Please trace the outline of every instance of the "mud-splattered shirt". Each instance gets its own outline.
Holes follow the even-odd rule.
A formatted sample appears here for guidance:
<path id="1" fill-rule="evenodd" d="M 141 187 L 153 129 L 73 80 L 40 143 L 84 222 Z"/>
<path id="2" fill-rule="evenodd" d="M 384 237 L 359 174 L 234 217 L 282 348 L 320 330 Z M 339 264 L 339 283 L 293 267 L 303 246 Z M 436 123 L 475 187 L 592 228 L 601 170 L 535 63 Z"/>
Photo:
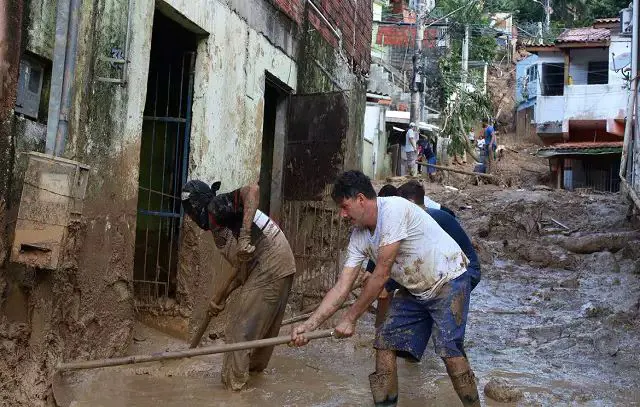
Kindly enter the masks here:
<path id="1" fill-rule="evenodd" d="M 423 209 L 403 198 L 397 197 L 377 198 L 378 213 L 376 229 L 373 234 L 366 228 L 357 228 L 352 230 L 345 267 L 358 267 L 368 258 L 377 259 L 379 248 L 400 241 L 400 247 L 391 271 L 391 278 L 421 299 L 427 300 L 435 297 L 442 285 L 464 273 L 468 264 L 468 260 L 459 245 Z"/>
<path id="2" fill-rule="evenodd" d="M 247 265 L 249 272 L 252 276 L 249 280 L 253 286 L 258 287 L 267 284 L 275 279 L 281 278 L 295 273 L 295 262 L 288 241 L 277 224 L 261 211 L 257 209 L 251 228 L 251 242 L 257 248 Z M 244 209 L 240 195 L 240 189 L 228 193 L 217 195 L 208 206 L 211 231 L 216 245 L 225 259 L 235 267 L 239 265 L 237 254 L 238 246 L 237 242 L 242 224 Z"/>

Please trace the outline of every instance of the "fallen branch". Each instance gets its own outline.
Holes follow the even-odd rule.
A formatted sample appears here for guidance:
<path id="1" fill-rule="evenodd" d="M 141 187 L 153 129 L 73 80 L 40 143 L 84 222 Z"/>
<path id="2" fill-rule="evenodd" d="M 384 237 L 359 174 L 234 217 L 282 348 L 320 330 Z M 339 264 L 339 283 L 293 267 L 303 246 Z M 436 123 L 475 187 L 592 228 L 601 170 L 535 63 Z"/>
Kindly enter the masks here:
<path id="1" fill-rule="evenodd" d="M 417 164 L 435 168 L 440 170 L 447 171 L 472 176 L 476 176 L 489 179 L 495 181 L 499 180 L 496 176 L 489 174 L 466 171 L 449 167 L 436 165 L 427 163 L 423 161 L 418 161 Z"/>
<path id="2" fill-rule="evenodd" d="M 570 228 L 556 220 L 552 218 L 550 218 L 550 220 L 559 226 L 567 230 L 571 229 Z"/>
<path id="3" fill-rule="evenodd" d="M 597 252 L 606 251 L 615 252 L 625 247 L 629 241 L 640 239 L 640 232 L 636 231 L 627 231 L 623 232 L 599 233 L 581 236 L 549 236 L 551 242 L 556 244 L 573 253 L 582 254 L 589 254 Z"/>

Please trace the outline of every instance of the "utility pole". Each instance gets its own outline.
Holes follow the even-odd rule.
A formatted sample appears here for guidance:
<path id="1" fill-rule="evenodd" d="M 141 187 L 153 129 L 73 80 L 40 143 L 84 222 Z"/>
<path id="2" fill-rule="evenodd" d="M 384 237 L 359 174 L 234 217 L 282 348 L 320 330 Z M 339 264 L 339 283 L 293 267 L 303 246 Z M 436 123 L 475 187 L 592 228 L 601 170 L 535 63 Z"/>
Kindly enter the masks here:
<path id="1" fill-rule="evenodd" d="M 413 61 L 413 78 L 411 92 L 410 121 L 417 124 L 422 120 L 422 105 L 424 85 L 422 74 L 422 48 L 425 26 L 424 24 L 425 14 L 424 0 L 417 0 L 416 19 L 416 31 Z"/>
<path id="2" fill-rule="evenodd" d="M 462 54 L 461 69 L 462 73 L 461 78 L 462 84 L 467 82 L 468 73 L 469 53 L 470 31 L 469 25 L 465 25 L 464 32 L 464 38 L 462 44 Z"/>
<path id="3" fill-rule="evenodd" d="M 549 35 L 548 34 L 550 30 L 550 19 L 551 9 L 550 0 L 544 0 L 545 23 L 544 26 L 545 34 Z"/>

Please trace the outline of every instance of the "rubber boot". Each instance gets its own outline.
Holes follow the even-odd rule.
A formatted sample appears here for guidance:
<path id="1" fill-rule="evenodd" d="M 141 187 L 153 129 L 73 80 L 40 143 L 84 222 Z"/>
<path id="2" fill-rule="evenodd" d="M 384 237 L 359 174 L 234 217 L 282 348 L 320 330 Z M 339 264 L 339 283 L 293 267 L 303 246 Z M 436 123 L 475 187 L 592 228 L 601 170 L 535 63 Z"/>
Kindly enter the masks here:
<path id="1" fill-rule="evenodd" d="M 393 407 L 397 405 L 398 397 L 398 383 L 396 374 L 388 373 L 373 373 L 369 375 L 370 386 L 375 406 L 378 407 Z"/>
<path id="2" fill-rule="evenodd" d="M 460 399 L 465 407 L 481 407 L 475 377 L 472 370 L 468 370 L 451 376 L 451 380 L 454 388 Z"/>

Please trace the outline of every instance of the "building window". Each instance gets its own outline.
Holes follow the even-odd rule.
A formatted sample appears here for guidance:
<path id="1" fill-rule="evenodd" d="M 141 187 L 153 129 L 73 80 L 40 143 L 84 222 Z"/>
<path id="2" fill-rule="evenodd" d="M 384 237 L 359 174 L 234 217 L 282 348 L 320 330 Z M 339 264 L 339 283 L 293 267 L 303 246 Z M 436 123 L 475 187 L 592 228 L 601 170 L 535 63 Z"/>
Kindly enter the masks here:
<path id="1" fill-rule="evenodd" d="M 44 76 L 44 65 L 33 58 L 24 55 L 20 63 L 17 95 L 15 109 L 16 112 L 37 120 L 39 111 L 40 102 L 42 87 Z"/>
<path id="2" fill-rule="evenodd" d="M 592 61 L 588 63 L 588 67 L 587 84 L 591 85 L 594 84 L 608 84 L 609 65 L 608 61 Z"/>
<path id="3" fill-rule="evenodd" d="M 564 89 L 564 63 L 546 63 L 542 65 L 542 96 L 562 96 Z"/>
<path id="4" fill-rule="evenodd" d="M 533 65 L 527 68 L 528 83 L 536 83 L 538 80 L 538 67 L 537 65 Z"/>

